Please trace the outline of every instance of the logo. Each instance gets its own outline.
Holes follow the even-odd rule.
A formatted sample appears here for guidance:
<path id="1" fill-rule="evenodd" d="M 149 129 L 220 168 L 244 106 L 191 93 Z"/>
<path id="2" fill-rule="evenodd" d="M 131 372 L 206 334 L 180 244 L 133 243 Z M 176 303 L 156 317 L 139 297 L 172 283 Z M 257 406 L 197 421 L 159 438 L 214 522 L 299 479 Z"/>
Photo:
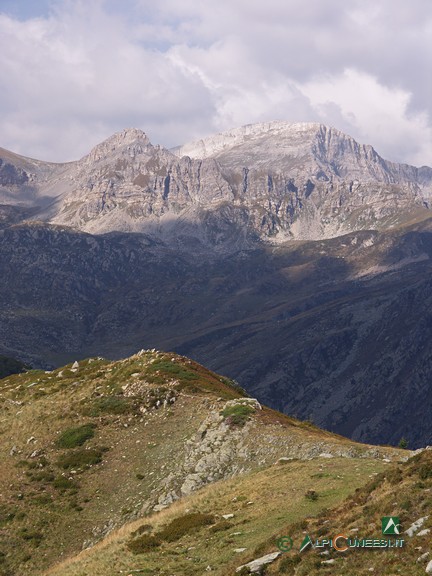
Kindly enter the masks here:
<path id="1" fill-rule="evenodd" d="M 346 533 L 339 533 L 334 536 L 323 539 L 312 539 L 307 533 L 304 537 L 299 549 L 300 554 L 309 549 L 318 551 L 321 549 L 331 548 L 338 552 L 344 552 L 350 549 L 363 549 L 367 548 L 378 549 L 387 549 L 402 548 L 405 544 L 405 540 L 398 538 L 379 538 L 375 536 L 360 537 L 344 534 Z M 399 521 L 399 517 L 391 517 L 387 516 L 381 518 L 382 535 L 399 535 L 401 532 L 401 526 Z M 291 537 L 287 536 L 281 536 L 276 542 L 278 549 L 282 552 L 288 552 L 292 550 L 293 546 L 293 541 Z"/>
<path id="2" fill-rule="evenodd" d="M 306 535 L 300 547 L 299 551 L 302 552 L 308 548 L 309 546 L 314 547 L 314 545 L 309 535 Z"/>
<path id="3" fill-rule="evenodd" d="M 293 539 L 288 536 L 284 536 L 280 538 L 279 538 L 276 543 L 280 551 L 284 552 L 288 552 L 292 549 L 293 545 Z"/>
<path id="4" fill-rule="evenodd" d="M 399 517 L 381 517 L 382 531 L 382 535 L 396 535 L 400 534 L 400 526 Z"/>

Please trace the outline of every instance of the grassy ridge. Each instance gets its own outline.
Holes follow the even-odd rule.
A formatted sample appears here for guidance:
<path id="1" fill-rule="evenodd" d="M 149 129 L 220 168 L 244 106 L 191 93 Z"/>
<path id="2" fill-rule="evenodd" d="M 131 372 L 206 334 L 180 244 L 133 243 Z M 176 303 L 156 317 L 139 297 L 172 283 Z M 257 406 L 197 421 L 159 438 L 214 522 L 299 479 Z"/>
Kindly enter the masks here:
<path id="1" fill-rule="evenodd" d="M 211 564 L 231 562 L 233 553 L 224 540 L 239 523 L 221 518 L 232 509 L 245 523 L 258 522 L 255 532 L 240 546 L 249 550 L 261 543 L 264 535 L 288 519 L 298 519 L 305 510 L 315 511 L 337 502 L 354 486 L 363 484 L 368 474 L 381 470 L 385 453 L 398 457 L 395 449 L 376 449 L 355 443 L 260 406 L 234 383 L 181 356 L 153 351 L 143 352 L 116 363 L 93 357 L 49 372 L 34 370 L 10 376 L 0 381 L 0 531 L 0 576 L 38 574 L 63 558 L 72 556 L 102 540 L 107 534 L 172 502 L 172 513 L 212 515 L 216 523 L 201 528 L 215 543 L 213 554 L 202 551 L 202 559 Z M 169 541 L 164 530 L 175 517 L 162 510 L 149 531 L 155 548 L 150 570 L 160 570 L 160 557 L 167 546 L 173 553 L 170 571 L 180 559 L 184 568 L 195 563 L 183 557 L 175 548 L 194 535 L 186 533 L 176 541 Z M 219 478 L 231 478 L 226 485 L 219 483 L 212 490 L 202 489 L 203 499 L 187 511 L 176 499 Z M 330 450 L 350 457 L 332 459 L 331 484 L 312 475 L 321 473 L 320 466 L 330 466 L 330 460 L 315 457 Z M 128 535 L 122 546 L 121 569 L 140 565 L 141 560 L 128 549 L 132 536 Z M 294 456 L 309 460 L 274 466 L 279 458 Z M 282 513 L 279 501 L 288 498 L 295 506 Z M 320 494 L 315 502 L 304 497 L 307 488 Z M 248 482 L 240 492 L 236 485 L 238 474 Z M 264 510 L 270 512 L 263 524 L 259 519 Z M 350 476 L 348 486 L 338 476 Z M 260 501 L 260 505 L 247 504 L 248 500 Z"/>

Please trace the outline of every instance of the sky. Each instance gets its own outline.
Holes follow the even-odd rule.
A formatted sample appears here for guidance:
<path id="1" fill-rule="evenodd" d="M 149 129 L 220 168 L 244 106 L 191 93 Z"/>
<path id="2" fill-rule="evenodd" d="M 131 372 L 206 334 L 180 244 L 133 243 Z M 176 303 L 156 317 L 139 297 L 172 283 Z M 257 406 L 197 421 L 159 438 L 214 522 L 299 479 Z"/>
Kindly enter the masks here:
<path id="1" fill-rule="evenodd" d="M 89 152 L 92 147 L 115 132 L 131 126 L 144 130 L 154 144 L 170 147 L 238 126 L 262 121 L 320 122 L 340 129 L 362 143 L 371 144 L 386 160 L 432 166 L 432 4 L 431 0 L 235 0 L 0 0 L 0 146 L 30 157 L 54 161 L 76 160 Z"/>

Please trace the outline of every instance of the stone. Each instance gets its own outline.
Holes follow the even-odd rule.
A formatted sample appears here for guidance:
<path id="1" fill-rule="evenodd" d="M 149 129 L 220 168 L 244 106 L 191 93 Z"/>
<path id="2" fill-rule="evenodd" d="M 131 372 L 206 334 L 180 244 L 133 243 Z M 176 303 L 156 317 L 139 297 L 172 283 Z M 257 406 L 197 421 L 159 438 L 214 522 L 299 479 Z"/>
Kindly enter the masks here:
<path id="1" fill-rule="evenodd" d="M 411 525 L 405 532 L 409 537 L 411 537 L 420 529 L 423 524 L 429 517 L 430 516 L 426 516 L 420 518 Z"/>
<path id="2" fill-rule="evenodd" d="M 281 556 L 283 552 L 275 552 L 264 556 L 250 562 L 244 565 L 240 566 L 236 569 L 236 572 L 240 572 L 244 568 L 248 569 L 249 573 L 256 573 L 260 572 L 263 567 L 271 563 Z"/>
<path id="3" fill-rule="evenodd" d="M 428 574 L 432 574 L 432 559 L 427 565 L 425 571 Z"/>
<path id="4" fill-rule="evenodd" d="M 417 558 L 417 563 L 420 563 L 424 561 L 428 558 L 429 554 L 428 550 L 427 552 L 424 553 Z"/>

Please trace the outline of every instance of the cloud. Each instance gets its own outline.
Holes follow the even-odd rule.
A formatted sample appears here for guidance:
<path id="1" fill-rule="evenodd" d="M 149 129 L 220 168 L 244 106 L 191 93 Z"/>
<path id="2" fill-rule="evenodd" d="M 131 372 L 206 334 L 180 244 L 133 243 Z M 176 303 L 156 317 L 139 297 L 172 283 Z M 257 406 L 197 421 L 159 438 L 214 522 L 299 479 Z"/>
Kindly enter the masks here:
<path id="1" fill-rule="evenodd" d="M 103 11 L 101 5 L 93 4 L 91 9 L 83 3 L 75 3 L 67 9 L 47 18 L 27 20 L 23 22 L 0 15 L 0 97 L 2 109 L 0 131 L 5 140 L 2 145 L 27 154 L 48 159 L 65 160 L 73 159 L 87 152 L 89 147 L 114 132 L 128 126 L 137 125 L 165 140 L 181 133 L 194 132 L 194 126 L 200 127 L 215 111 L 210 95 L 196 74 L 178 66 L 164 53 L 144 48 L 128 38 L 128 30 L 121 20 Z"/>
<path id="2" fill-rule="evenodd" d="M 413 164 L 422 164 L 423 159 L 429 157 L 432 149 L 432 137 L 426 112 L 410 112 L 411 95 L 400 88 L 382 85 L 374 76 L 351 69 L 347 69 L 341 75 L 321 77 L 303 85 L 303 93 L 307 95 L 311 103 L 320 114 L 324 122 L 338 127 L 342 130 L 358 137 L 361 141 L 373 144 L 377 150 L 386 150 L 386 154 L 393 160 L 404 162 L 409 155 Z M 369 141 L 372 134 L 374 141 Z"/>
<path id="3" fill-rule="evenodd" d="M 51 11 L 36 18 L 0 15 L 0 121 L 1 145 L 29 155 L 58 160 L 73 159 L 87 152 L 91 146 L 115 131 L 130 125 L 144 129 L 155 143 L 170 146 L 237 125 L 273 119 L 328 122 L 364 142 L 371 143 L 386 158 L 420 164 L 432 164 L 432 142 L 431 55 L 432 13 L 429 0 L 386 0 L 377 3 L 370 0 L 338 0 L 266 0 L 219 0 L 215 3 L 186 0 L 139 0 L 53 1 Z"/>

